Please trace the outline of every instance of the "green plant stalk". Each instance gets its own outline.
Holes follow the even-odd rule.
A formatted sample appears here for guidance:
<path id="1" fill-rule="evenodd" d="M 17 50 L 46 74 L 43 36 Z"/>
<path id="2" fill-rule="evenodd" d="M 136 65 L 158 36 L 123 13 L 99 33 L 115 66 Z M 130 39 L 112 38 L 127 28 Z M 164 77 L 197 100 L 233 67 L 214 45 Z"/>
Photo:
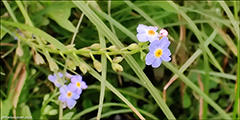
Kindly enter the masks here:
<path id="1" fill-rule="evenodd" d="M 107 59 L 104 53 L 103 55 L 102 53 L 101 58 L 102 67 L 101 80 L 102 81 L 101 84 L 100 94 L 99 101 L 99 106 L 97 116 L 97 118 L 95 119 L 100 120 L 101 116 L 102 109 L 103 105 L 105 90 L 106 83 L 107 67 Z M 106 48 L 106 42 L 103 35 L 101 34 L 100 30 L 98 30 L 100 43 L 102 49 L 103 47 L 103 49 Z"/>
<path id="2" fill-rule="evenodd" d="M 61 120 L 63 116 L 63 110 L 61 101 L 57 101 L 59 102 L 59 120 Z"/>
<path id="3" fill-rule="evenodd" d="M 122 109 L 118 110 L 114 110 L 107 112 L 101 115 L 103 116 L 101 118 L 107 117 L 112 115 L 119 114 L 127 113 L 131 113 L 133 111 L 130 109 Z M 97 118 L 95 117 L 91 118 L 90 119 L 90 120 L 94 120 Z"/>
<path id="4" fill-rule="evenodd" d="M 101 22 L 94 16 L 93 18 L 94 13 L 90 12 L 92 10 L 81 4 L 85 4 L 82 2 L 74 2 L 86 15 L 96 26 L 100 26 L 103 27 L 103 31 L 107 30 L 107 32 L 105 32 L 106 36 L 109 40 L 113 40 L 115 41 L 110 41 L 116 46 L 121 48 L 122 46 L 120 42 L 116 40 L 118 39 L 114 37 L 116 36 L 108 35 L 111 34 L 111 33 L 109 29 L 102 24 L 104 23 L 98 23 L 98 21 Z M 209 102 L 211 106 L 212 106 L 225 118 L 230 118 L 228 114 L 223 110 L 213 101 L 206 95 L 195 85 L 189 80 L 189 81 L 186 82 L 190 82 L 190 85 L 194 85 L 195 86 L 191 88 L 199 93 L 202 93 L 199 95 L 202 95 L 205 100 L 205 101 Z M 134 61 L 133 57 L 132 59 L 128 56 L 127 55 L 126 59 L 129 64 L 133 69 L 133 70 L 137 70 L 135 72 L 139 77 L 141 81 L 141 79 L 146 74 L 142 73 L 144 74 L 139 75 L 142 71 L 139 69 L 135 69 L 140 66 L 135 62 L 135 64 L 133 64 L 128 61 Z M 183 78 L 182 76 L 183 76 L 188 79 L 187 77 L 180 73 L 178 73 L 178 75 L 182 75 L 178 77 Z M 169 63 L 174 69 L 174 71 L 173 72 L 177 70 Z M 143 81 L 146 85 L 146 86 L 149 84 L 147 84 Z M 155 95 L 152 94 L 154 98 Z M 147 76 L 146 79 L 147 80 L 148 80 Z M 153 86 L 152 88 L 154 88 Z M 150 89 L 149 91 L 151 91 Z M 88 13 L 89 12 L 91 13 Z M 93 19 L 94 18 L 96 19 Z M 137 71 L 138 70 L 140 71 Z M 188 84 L 189 86 L 189 83 Z"/>
<path id="5" fill-rule="evenodd" d="M 221 71 L 223 73 L 222 67 L 221 67 L 216 59 L 212 53 L 209 48 L 204 46 L 204 42 L 201 36 L 201 32 L 199 31 L 197 27 L 193 22 L 184 12 L 184 11 L 181 10 L 178 5 L 177 5 L 173 2 L 172 1 L 168 1 L 178 12 L 189 24 L 189 25 L 195 34 L 198 39 L 200 43 L 200 47 L 202 51 L 203 54 L 208 54 L 210 58 L 213 62 L 213 65 L 216 65 L 214 66 L 220 70 L 218 71 Z"/>
<path id="6" fill-rule="evenodd" d="M 18 21 L 15 16 L 10 6 L 7 1 L 4 0 L 2 1 L 9 13 L 14 22 L 18 22 Z"/>
<path id="7" fill-rule="evenodd" d="M 146 87 L 157 103 L 164 113 L 168 119 L 176 119 L 162 98 L 159 94 L 157 90 L 152 84 L 148 78 L 145 74 L 141 69 L 141 68 L 137 63 L 132 56 L 127 55 L 125 58 L 128 63 L 140 79 L 146 86 Z M 88 17 L 93 24 L 94 24 L 101 30 L 111 43 L 119 48 L 123 48 L 124 47 L 123 45 L 118 39 L 109 29 L 94 12 L 83 2 L 81 2 L 71 1 Z"/>
<path id="8" fill-rule="evenodd" d="M 240 51 L 239 53 L 240 49 L 240 40 L 239 36 L 236 36 L 237 43 L 238 55 L 238 61 L 237 65 L 238 63 L 237 67 L 238 65 L 237 69 L 238 67 L 237 72 L 236 84 L 235 93 L 235 101 L 233 109 L 233 113 L 232 118 L 235 119 L 240 119 L 240 109 L 239 111 L 240 102 L 239 104 L 240 98 Z M 239 1 L 233 1 L 234 8 L 234 12 L 235 20 L 238 21 L 239 21 L 238 11 L 239 9 Z M 239 26 L 237 29 L 239 30 Z M 240 31 L 236 32 L 239 33 L 239 32 Z"/>
<path id="9" fill-rule="evenodd" d="M 108 0 L 108 14 L 110 18 L 111 16 L 111 0 Z M 113 25 L 111 21 L 110 23 L 110 26 L 112 30 L 112 31 L 116 36 L 116 33 Z"/>
<path id="10" fill-rule="evenodd" d="M 84 110 L 72 117 L 74 118 L 71 119 L 80 119 L 82 115 L 89 113 L 97 109 L 98 109 L 98 105 L 91 107 Z M 128 106 L 124 104 L 120 103 L 105 103 L 104 102 L 103 107 L 109 107 L 116 106 L 126 108 L 128 108 Z M 151 114 L 141 109 L 137 109 L 140 111 L 150 118 L 150 119 L 154 120 L 158 120 L 158 118 Z"/>
<path id="11" fill-rule="evenodd" d="M 45 39 L 50 43 L 57 47 L 58 48 L 62 51 L 66 51 L 68 49 L 57 40 L 51 36 L 47 34 L 41 30 L 37 28 L 30 27 L 26 25 L 17 23 L 10 22 L 8 21 L 2 20 L 1 24 L 9 25 L 21 28 L 22 29 L 24 29 L 32 32 L 37 35 L 41 36 Z M 106 85 L 111 91 L 112 91 L 128 105 L 131 106 L 131 103 L 124 98 L 120 93 L 118 95 L 117 91 L 118 92 L 117 90 L 113 90 L 115 89 L 112 85 L 107 82 Z M 91 68 L 90 72 L 93 76 L 99 80 L 100 76 L 101 77 L 97 72 L 92 69 Z M 211 99 L 208 96 L 206 97 L 206 96 L 202 98 L 206 99 L 205 98 Z M 223 117 L 226 116 L 226 112 L 225 114 L 221 114 Z M 181 75 L 185 76 L 183 74 L 179 74 L 179 73 L 176 75 Z M 82 59 L 80 62 L 84 62 Z M 189 82 L 193 84 L 190 80 Z M 201 91 L 199 92 L 202 92 L 199 88 L 197 88 Z M 212 102 L 215 104 L 217 103 Z M 217 108 L 215 107 L 214 107 L 215 109 Z M 229 117 L 224 117 L 227 118 Z M 204 94 L 203 92 L 202 94 Z M 212 105 L 211 103 L 210 105 Z M 218 109 L 217 111 L 219 111 Z"/>
<path id="12" fill-rule="evenodd" d="M 209 75 L 217 77 L 221 77 L 226 79 L 235 80 L 237 79 L 237 76 L 231 74 L 221 73 L 212 71 L 208 73 L 210 74 Z M 206 74 L 206 71 L 196 69 L 192 69 L 189 71 L 202 74 Z"/>
<path id="13" fill-rule="evenodd" d="M 125 95 L 128 95 L 136 99 L 142 100 L 150 104 L 151 102 L 145 98 L 138 95 L 134 93 L 133 93 L 130 91 L 119 89 L 117 89 L 118 91 Z M 88 89 L 92 89 L 101 90 L 100 86 L 98 85 L 90 85 L 89 87 L 88 85 Z M 112 74 L 114 72 L 116 75 L 116 72 L 115 71 L 112 71 Z M 109 89 L 105 89 L 105 91 L 109 91 Z"/>
<path id="14" fill-rule="evenodd" d="M 175 68 L 174 67 L 173 65 L 167 62 L 162 61 L 164 62 L 163 63 L 166 67 L 179 76 L 183 82 L 197 93 L 207 102 L 225 119 L 231 119 L 231 117 L 220 107 L 210 98 L 199 88 L 193 83 L 183 74 L 181 74 L 181 72 Z"/>
<path id="15" fill-rule="evenodd" d="M 205 76 L 204 77 L 204 83 L 203 81 L 204 87 L 204 92 L 208 97 L 209 93 L 209 67 L 208 58 L 207 54 L 203 54 L 204 60 L 204 69 L 206 72 Z M 203 111 L 202 118 L 205 119 L 207 118 L 208 108 L 208 104 L 205 100 L 203 103 Z M 203 80 L 202 78 L 201 80 Z"/>
<path id="16" fill-rule="evenodd" d="M 239 37 L 239 26 L 236 20 L 235 20 L 233 15 L 226 3 L 223 1 L 218 1 L 226 13 L 232 23 L 233 27 L 234 27 L 235 31 L 237 34 L 236 35 L 238 39 Z"/>
<path id="17" fill-rule="evenodd" d="M 28 24 L 29 26 L 34 27 L 34 26 L 31 20 L 23 6 L 21 1 L 15 1 L 17 4 L 20 10 L 23 15 L 25 20 Z M 49 67 L 51 63 L 52 62 L 50 62 L 52 58 L 50 56 L 48 52 L 49 51 L 47 51 L 43 49 L 43 54 L 44 54 L 46 58 L 49 63 Z M 43 46 L 43 44 L 39 36 L 36 35 L 36 40 L 40 46 Z"/>

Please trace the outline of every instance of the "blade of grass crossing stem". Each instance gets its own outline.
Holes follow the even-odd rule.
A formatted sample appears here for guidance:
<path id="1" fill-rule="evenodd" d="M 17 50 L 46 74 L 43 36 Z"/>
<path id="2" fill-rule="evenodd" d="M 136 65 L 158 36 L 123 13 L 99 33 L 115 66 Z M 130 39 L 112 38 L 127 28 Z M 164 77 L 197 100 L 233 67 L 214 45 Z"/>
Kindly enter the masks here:
<path id="1" fill-rule="evenodd" d="M 55 47 L 61 51 L 67 51 L 68 49 L 60 42 L 56 39 L 51 36 L 43 31 L 37 28 L 31 27 L 20 23 L 16 23 L 3 20 L 1 20 L 1 24 L 13 26 L 15 27 L 29 31 L 30 31 L 34 34 L 40 36 L 50 43 L 54 45 Z M 106 80 L 106 87 L 110 90 L 115 94 L 124 102 L 138 115 L 140 119 L 144 119 L 144 118 L 130 102 L 115 88 Z M 78 60 L 74 57 L 73 58 L 73 54 L 68 54 L 74 61 L 79 61 L 83 63 L 87 65 L 88 68 L 90 68 L 89 73 L 94 77 L 101 82 L 101 76 L 92 68 L 87 64 L 85 62 L 85 61 L 79 58 L 78 59 Z"/>
<path id="2" fill-rule="evenodd" d="M 4 0 L 2 1 L 7 10 L 14 22 L 18 22 L 18 21 L 15 16 L 10 6 L 7 1 Z"/>
<path id="3" fill-rule="evenodd" d="M 105 90 L 105 85 L 107 70 L 107 60 L 105 55 L 103 53 L 101 56 L 102 70 L 102 71 L 101 75 L 102 73 L 101 80 L 102 78 L 101 82 L 102 80 L 101 85 L 100 95 L 99 102 L 99 106 L 97 116 L 97 120 L 99 120 L 101 118 L 101 114 L 103 105 Z M 101 44 L 101 48 L 106 48 L 106 44 L 104 36 L 102 35 L 100 30 L 98 30 L 100 43 Z"/>
<path id="4" fill-rule="evenodd" d="M 191 19 L 180 9 L 178 5 L 177 5 L 173 2 L 172 1 L 168 1 L 178 12 L 189 24 L 189 25 L 192 29 L 193 33 L 194 32 L 200 43 L 200 47 L 202 50 L 203 54 L 207 53 L 212 61 L 214 66 L 220 71 L 223 73 L 222 67 L 220 65 L 212 53 L 209 48 L 204 46 L 204 42 L 201 36 L 201 32 L 199 31 L 197 27 Z"/>
<path id="5" fill-rule="evenodd" d="M 236 36 L 237 34 L 237 38 L 239 38 L 239 26 L 236 20 L 235 20 L 233 15 L 226 3 L 223 1 L 218 1 L 226 13 L 230 20 L 231 21 L 236 33 L 237 33 Z"/>
<path id="6" fill-rule="evenodd" d="M 233 119 L 240 119 L 240 112 L 239 108 L 240 104 L 240 51 L 239 53 L 240 49 L 240 39 L 238 35 L 236 40 L 237 40 L 238 57 L 238 65 L 237 76 L 238 78 L 236 80 L 235 96 L 235 100 L 233 114 Z M 234 2 L 233 6 L 234 4 L 234 12 L 235 20 L 238 21 L 239 21 L 238 10 L 239 12 L 239 1 L 232 1 Z M 239 33 L 239 27 L 236 29 L 238 29 L 237 33 Z"/>
<path id="7" fill-rule="evenodd" d="M 182 73 L 178 70 L 171 64 L 167 62 L 162 61 L 164 62 L 163 63 L 166 67 L 179 76 L 179 77 L 183 82 L 197 93 L 207 102 L 225 119 L 231 119 L 229 115 L 218 105 L 208 96 L 199 88 L 193 83 L 183 74 L 180 74 Z"/>
<path id="8" fill-rule="evenodd" d="M 200 54 L 201 56 L 202 51 L 203 50 L 199 49 L 183 64 L 185 65 L 182 65 L 182 66 L 179 70 L 182 74 L 194 61 Z M 204 47 L 205 45 L 206 47 L 212 42 L 215 37 L 217 33 L 217 29 L 216 28 L 204 43 Z M 170 79 L 177 77 L 177 74 L 173 74 L 175 75 Z"/>
<path id="9" fill-rule="evenodd" d="M 204 91 L 204 92 L 208 97 L 209 93 L 209 70 L 210 72 L 209 67 L 208 58 L 207 54 L 203 54 L 204 60 L 204 69 L 206 72 L 204 79 L 201 80 L 203 80 L 204 88 L 203 87 Z M 203 103 L 203 111 L 202 118 L 207 118 L 208 108 L 208 104 L 205 100 Z"/>
<path id="10" fill-rule="evenodd" d="M 107 31 L 106 33 L 106 37 L 115 45 L 120 48 L 122 47 L 122 45 L 119 41 L 115 41 L 115 36 L 107 36 L 112 33 L 111 32 L 103 23 L 101 23 L 102 21 L 87 7 L 89 6 L 83 5 L 86 3 L 74 2 L 88 17 L 95 25 L 99 27 L 103 27 L 102 31 Z M 213 101 L 206 95 L 195 85 L 184 75 L 180 73 L 177 73 L 179 75 L 183 76 L 189 80 L 186 82 L 190 82 L 187 84 L 193 85 L 195 86 L 191 88 L 196 91 L 198 91 L 196 92 L 201 94 L 205 100 L 209 102 L 211 106 L 217 110 L 224 118 L 229 118 L 229 117 L 224 110 L 223 110 Z M 126 60 L 133 69 L 139 77 L 141 81 L 145 76 L 147 81 L 149 79 L 144 75 L 146 74 L 142 74 L 141 75 L 142 71 L 141 69 L 135 69 L 139 67 L 139 66 L 131 56 L 126 56 Z M 148 85 L 150 84 L 144 82 L 144 79 L 143 81 L 145 85 L 146 83 L 146 86 L 149 86 L 153 84 Z M 152 91 L 150 87 L 150 90 L 148 89 L 150 92 Z M 155 95 L 151 93 L 154 98 Z M 176 70 L 170 63 L 169 64 Z M 151 88 L 154 89 L 154 87 Z M 177 72 L 173 72 L 175 73 Z"/>
<path id="11" fill-rule="evenodd" d="M 170 119 L 176 119 L 173 115 L 172 113 L 156 89 L 152 84 L 135 60 L 134 60 L 132 56 L 128 55 L 125 58 L 127 62 L 137 75 L 140 79 L 142 82 L 146 84 L 146 87 L 157 103 L 169 120 Z M 101 30 L 111 43 L 119 48 L 123 48 L 123 45 L 118 39 L 103 22 L 84 2 L 79 2 L 73 1 L 74 4 L 88 17 L 90 21 L 94 24 Z"/>
<path id="12" fill-rule="evenodd" d="M 219 1 L 220 4 L 226 13 L 232 23 L 232 24 L 234 27 L 235 31 L 237 34 L 236 38 L 238 46 L 237 44 L 238 53 L 237 51 L 238 55 L 238 68 L 237 73 L 238 79 L 236 80 L 236 84 L 235 93 L 236 93 L 234 106 L 233 115 L 233 119 L 237 119 L 237 117 L 235 116 L 240 116 L 240 112 L 238 113 L 237 113 L 239 110 L 240 92 L 239 93 L 240 89 L 240 68 L 239 70 L 240 66 L 240 51 L 239 53 L 240 49 L 240 45 L 239 32 L 239 26 L 237 22 L 239 18 L 237 17 L 236 17 L 237 15 L 238 16 L 237 12 L 239 8 L 239 1 L 233 2 L 234 8 L 234 15 L 233 15 L 226 3 L 223 1 Z M 234 20 L 234 16 L 235 16 L 236 18 Z M 239 120 L 240 117 L 238 117 Z"/>
<path id="13" fill-rule="evenodd" d="M 82 115 L 89 113 L 97 109 L 98 107 L 98 105 L 91 107 L 84 110 L 79 113 L 78 112 L 75 116 L 74 115 L 72 119 L 80 119 Z M 110 107 L 114 106 L 119 107 L 128 108 L 128 106 L 124 104 L 120 103 L 105 103 L 104 102 L 103 107 Z M 141 109 L 138 109 L 138 111 L 142 111 L 140 112 L 147 116 L 151 119 L 154 120 L 158 120 L 158 118 L 148 112 Z"/>

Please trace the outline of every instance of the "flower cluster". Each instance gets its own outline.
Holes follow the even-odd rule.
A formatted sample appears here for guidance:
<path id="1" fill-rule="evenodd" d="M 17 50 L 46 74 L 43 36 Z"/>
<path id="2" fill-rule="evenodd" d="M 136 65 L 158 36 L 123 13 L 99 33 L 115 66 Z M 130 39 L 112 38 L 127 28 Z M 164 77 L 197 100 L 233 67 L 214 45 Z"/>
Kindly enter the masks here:
<path id="1" fill-rule="evenodd" d="M 137 33 L 138 31 L 137 37 L 140 42 L 145 42 L 149 41 L 150 43 L 149 48 L 149 52 L 146 56 L 145 60 L 147 65 L 152 65 L 153 68 L 157 68 L 161 65 L 162 61 L 170 61 L 171 59 L 171 53 L 169 49 L 168 48 L 170 44 L 170 42 L 167 37 L 168 33 L 165 29 L 161 29 L 159 33 L 157 33 L 158 28 L 153 26 L 148 26 L 141 24 L 139 24 L 137 28 Z"/>
<path id="2" fill-rule="evenodd" d="M 80 75 L 72 75 L 68 73 L 65 74 L 67 79 L 68 78 L 72 81 L 67 85 L 64 84 L 68 81 L 66 81 L 64 77 L 63 79 L 63 74 L 61 73 L 57 73 L 59 74 L 50 75 L 49 74 L 48 79 L 55 84 L 55 86 L 59 88 L 60 92 L 60 96 L 58 98 L 62 103 L 63 104 L 63 108 L 68 107 L 70 109 L 72 109 L 76 104 L 76 100 L 79 99 L 81 92 L 82 94 L 82 89 L 86 89 L 88 87 L 84 81 L 82 80 L 82 76 Z M 61 82 L 62 80 L 62 84 Z"/>

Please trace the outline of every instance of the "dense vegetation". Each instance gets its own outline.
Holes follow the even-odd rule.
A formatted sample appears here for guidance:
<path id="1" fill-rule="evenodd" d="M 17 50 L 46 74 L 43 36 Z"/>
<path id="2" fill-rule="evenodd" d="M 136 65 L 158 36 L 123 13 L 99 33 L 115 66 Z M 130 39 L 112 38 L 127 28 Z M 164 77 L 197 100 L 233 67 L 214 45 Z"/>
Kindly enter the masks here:
<path id="1" fill-rule="evenodd" d="M 105 119 L 125 120 L 142 119 L 150 120 L 157 119 L 240 119 L 240 92 L 239 71 L 240 65 L 239 53 L 240 49 L 239 34 L 239 1 L 226 2 L 222 1 L 188 1 L 184 2 L 160 1 L 91 1 L 87 2 L 71 1 L 66 2 L 54 1 L 4 1 L 1 4 L 1 105 L 1 119 L 23 118 L 28 119 L 79 119 L 83 120 L 104 118 Z M 154 39 L 148 36 L 156 35 Z M 161 34 L 160 30 L 167 30 Z"/>

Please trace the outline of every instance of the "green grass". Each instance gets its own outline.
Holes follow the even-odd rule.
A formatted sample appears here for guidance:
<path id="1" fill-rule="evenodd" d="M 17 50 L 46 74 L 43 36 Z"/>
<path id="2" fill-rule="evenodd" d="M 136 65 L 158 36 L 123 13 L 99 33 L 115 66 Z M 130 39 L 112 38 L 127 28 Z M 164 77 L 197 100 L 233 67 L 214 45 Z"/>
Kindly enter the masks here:
<path id="1" fill-rule="evenodd" d="M 112 119 L 119 116 L 123 119 L 233 119 L 239 119 L 240 114 L 238 109 L 240 96 L 239 95 L 240 84 L 239 80 L 240 70 L 239 53 L 240 49 L 239 32 L 239 9 L 238 2 L 191 1 L 187 2 L 157 1 L 127 1 L 81 2 L 77 1 L 57 2 L 2 1 L 1 14 L 1 60 L 5 65 L 1 65 L 1 112 L 1 118 L 8 116 L 17 116 L 32 117 L 32 119 L 100 119 L 105 118 Z M 150 26 L 156 26 L 160 29 L 164 28 L 168 31 L 171 44 L 169 48 L 172 54 L 172 62 L 163 62 L 160 67 L 155 69 L 145 65 L 144 54 L 148 53 L 148 43 L 140 43 L 136 37 L 138 24 L 144 24 Z M 80 74 L 89 87 L 82 93 L 73 109 L 64 109 L 58 98 L 60 93 L 58 88 L 48 80 L 48 75 L 59 72 L 68 72 L 72 74 Z M 113 70 L 113 58 L 123 56 L 123 61 L 116 63 L 122 67 L 124 71 L 117 72 Z M 178 78 L 167 90 L 166 101 L 163 100 L 163 89 L 167 82 L 174 78 Z M 35 59 L 37 52 L 43 59 L 45 64 L 35 64 L 41 58 Z M 137 43 L 138 48 L 131 50 L 127 50 L 130 43 Z M 98 43 L 101 49 L 91 49 L 90 45 Z M 99 61 L 101 66 L 94 67 L 93 60 Z M 108 48 L 116 45 L 115 51 Z M 19 38 L 19 41 L 13 39 L 14 36 Z M 23 55 L 18 56 L 22 49 Z M 13 91 L 20 91 L 20 95 Z"/>

